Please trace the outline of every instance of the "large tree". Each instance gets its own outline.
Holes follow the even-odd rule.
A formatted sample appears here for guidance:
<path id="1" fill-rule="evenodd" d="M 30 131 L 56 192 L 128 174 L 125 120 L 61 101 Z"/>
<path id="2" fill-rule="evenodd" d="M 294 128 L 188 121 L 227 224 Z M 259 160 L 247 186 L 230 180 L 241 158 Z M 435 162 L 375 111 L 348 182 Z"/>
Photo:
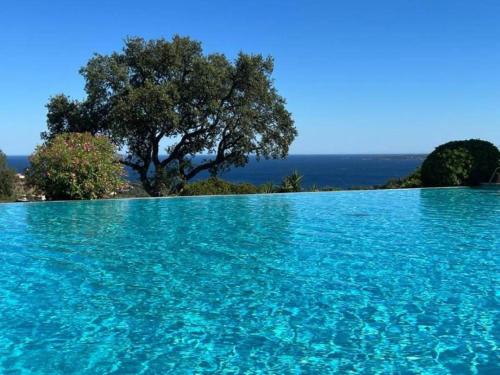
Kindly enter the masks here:
<path id="1" fill-rule="evenodd" d="M 48 104 L 48 131 L 42 134 L 47 140 L 62 132 L 87 132 L 104 134 L 111 138 L 126 154 L 122 162 L 135 170 L 149 194 L 158 195 L 181 190 L 187 181 L 205 169 L 214 174 L 233 166 L 244 166 L 248 161 L 249 155 L 254 154 L 258 158 L 284 158 L 288 153 L 289 146 L 297 134 L 291 115 L 285 107 L 285 100 L 277 93 L 272 79 L 273 61 L 270 57 L 240 53 L 233 62 L 221 54 L 204 54 L 200 43 L 189 38 L 176 36 L 170 41 L 163 39 L 147 41 L 141 38 L 128 38 L 123 50 L 109 55 L 95 55 L 80 71 L 85 80 L 86 99 L 77 102 L 63 95 L 54 96 Z M 198 154 L 211 155 L 196 164 L 193 159 Z"/>

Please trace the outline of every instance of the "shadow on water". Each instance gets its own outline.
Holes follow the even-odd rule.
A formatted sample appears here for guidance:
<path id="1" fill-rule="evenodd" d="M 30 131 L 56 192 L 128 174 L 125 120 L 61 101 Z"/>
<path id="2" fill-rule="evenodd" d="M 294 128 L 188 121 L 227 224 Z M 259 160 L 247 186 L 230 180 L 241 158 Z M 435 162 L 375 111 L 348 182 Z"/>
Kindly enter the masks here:
<path id="1" fill-rule="evenodd" d="M 180 270 L 187 265 L 193 270 L 237 259 L 244 263 L 251 259 L 258 260 L 261 255 L 262 243 L 266 243 L 266 256 L 280 257 L 282 249 L 291 236 L 290 222 L 295 215 L 293 202 L 287 199 L 271 199 L 242 196 L 241 197 L 174 199 L 125 200 L 39 204 L 25 206 L 26 235 L 30 237 L 31 249 L 35 255 L 41 248 L 50 259 L 65 258 L 93 264 L 94 269 L 101 267 L 118 274 L 126 267 L 135 266 L 133 273 L 146 274 L 161 265 L 175 265 Z"/>

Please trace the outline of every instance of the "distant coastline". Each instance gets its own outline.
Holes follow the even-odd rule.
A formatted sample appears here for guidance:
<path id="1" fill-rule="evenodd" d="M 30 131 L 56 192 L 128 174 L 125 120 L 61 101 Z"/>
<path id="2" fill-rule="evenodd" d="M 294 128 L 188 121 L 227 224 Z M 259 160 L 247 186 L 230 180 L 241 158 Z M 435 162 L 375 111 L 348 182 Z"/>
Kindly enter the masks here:
<path id="1" fill-rule="evenodd" d="M 235 168 L 222 174 L 222 178 L 235 183 L 246 182 L 258 185 L 268 182 L 279 184 L 282 178 L 294 170 L 298 170 L 304 177 L 304 188 L 313 186 L 339 188 L 365 187 L 384 184 L 388 179 L 404 177 L 414 171 L 422 162 L 425 158 L 426 154 L 358 154 L 304 155 L 294 154 L 283 160 L 262 160 L 258 162 L 252 156 L 248 165 L 242 168 Z M 7 156 L 9 165 L 21 174 L 29 164 L 27 155 Z M 133 171 L 128 170 L 130 180 L 134 182 L 137 178 Z M 208 174 L 201 174 L 194 180 L 207 178 Z M 197 156 L 201 159 L 208 156 Z"/>

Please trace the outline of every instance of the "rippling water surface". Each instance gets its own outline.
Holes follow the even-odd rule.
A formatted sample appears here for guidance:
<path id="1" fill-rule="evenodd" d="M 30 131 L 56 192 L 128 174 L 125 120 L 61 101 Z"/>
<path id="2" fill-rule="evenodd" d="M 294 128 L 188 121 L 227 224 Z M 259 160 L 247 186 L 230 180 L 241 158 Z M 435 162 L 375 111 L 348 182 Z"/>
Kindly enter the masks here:
<path id="1" fill-rule="evenodd" d="M 251 374 L 256 373 L 306 373 L 499 374 L 500 370 L 500 192 L 492 190 L 470 189 L 434 189 L 426 190 L 349 192 L 253 196 L 135 200 L 0 205 L 0 373 L 86 374 L 122 373 L 126 374 L 203 373 Z"/>

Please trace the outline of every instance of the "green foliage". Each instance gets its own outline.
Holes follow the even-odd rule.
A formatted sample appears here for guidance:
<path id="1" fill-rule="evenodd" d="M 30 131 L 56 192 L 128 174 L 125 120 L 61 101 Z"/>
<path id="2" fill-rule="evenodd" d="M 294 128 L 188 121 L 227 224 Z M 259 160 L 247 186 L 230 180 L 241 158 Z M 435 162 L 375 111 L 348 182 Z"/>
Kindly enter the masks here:
<path id="1" fill-rule="evenodd" d="M 156 168 L 155 178 L 151 181 L 153 181 L 152 190 L 157 193 L 153 195 L 165 196 L 175 191 L 180 191 L 185 186 L 185 182 L 179 177 L 175 168 L 170 168 L 167 167 L 163 168 Z M 143 190 L 145 191 L 144 184 L 143 183 Z"/>
<path id="2" fill-rule="evenodd" d="M 93 136 L 89 133 L 72 133 L 58 135 L 43 145 L 38 147 L 30 158 L 31 165 L 27 172 L 28 183 L 46 195 L 48 199 L 94 199 L 108 197 L 112 195 L 123 186 L 122 176 L 123 168 L 118 159 L 115 148 L 105 136 Z"/>
<path id="3" fill-rule="evenodd" d="M 488 181 L 492 172 L 500 164 L 500 152 L 496 146 L 489 142 L 475 139 L 459 141 L 449 142 L 439 146 L 424 160 L 421 170 L 421 177 L 423 186 L 452 186 L 467 185 L 471 186 Z"/>
<path id="4" fill-rule="evenodd" d="M 48 132 L 43 132 L 41 135 L 43 139 L 49 139 L 59 134 L 66 132 L 72 132 L 81 133 L 88 132 L 95 134 L 98 130 L 98 128 L 89 116 L 92 112 L 85 108 L 86 103 L 81 103 L 76 100 L 72 100 L 64 95 L 60 94 L 51 98 L 47 106 L 47 116 Z"/>
<path id="5" fill-rule="evenodd" d="M 4 153 L 0 150 L 0 199 L 10 199 L 14 195 L 15 187 L 15 179 L 16 181 L 15 171 L 8 167 L 6 157 Z"/>
<path id="6" fill-rule="evenodd" d="M 278 189 L 272 182 L 268 182 L 263 184 L 258 188 L 258 189 L 260 193 L 267 194 L 274 193 L 278 191 Z"/>
<path id="7" fill-rule="evenodd" d="M 186 196 L 197 195 L 217 195 L 240 194 L 254 194 L 259 192 L 257 187 L 248 183 L 236 184 L 225 181 L 215 177 L 212 177 L 205 180 L 193 182 L 193 183 L 186 184 L 181 194 Z"/>
<path id="8" fill-rule="evenodd" d="M 290 175 L 285 177 L 282 182 L 280 189 L 280 192 L 300 192 L 302 189 L 302 184 L 303 176 L 299 174 L 298 170 L 294 170 Z"/>
<path id="9" fill-rule="evenodd" d="M 405 178 L 391 179 L 384 185 L 383 184 L 382 188 L 392 189 L 397 188 L 417 188 L 422 186 L 421 177 L 421 169 L 419 168 Z"/>
<path id="10" fill-rule="evenodd" d="M 260 158 L 284 158 L 288 153 L 289 146 L 297 134 L 291 115 L 286 109 L 284 99 L 277 92 L 272 79 L 273 61 L 270 57 L 240 53 L 233 62 L 221 54 L 204 54 L 200 43 L 189 38 L 176 36 L 170 41 L 163 39 L 147 41 L 141 38 L 127 38 L 123 51 L 107 55 L 95 55 L 80 72 L 84 77 L 87 96 L 83 101 L 75 101 L 61 95 L 53 97 L 48 105 L 48 131 L 42 135 L 48 140 L 60 133 L 86 131 L 110 136 L 113 142 L 128 152 L 124 162 L 138 173 L 145 189 L 152 195 L 163 195 L 170 190 L 174 192 L 182 189 L 185 183 L 205 169 L 213 174 L 232 167 L 245 165 L 251 153 Z M 165 170 L 174 171 L 179 182 L 171 185 L 164 183 Z M 207 153 L 213 156 L 195 166 L 192 155 Z M 165 158 L 160 159 L 160 145 L 168 144 Z"/>
<path id="11" fill-rule="evenodd" d="M 132 198 L 145 197 L 149 197 L 149 195 L 144 189 L 141 183 L 134 182 L 130 182 L 125 185 L 118 193 L 115 197 L 118 198 Z"/>

